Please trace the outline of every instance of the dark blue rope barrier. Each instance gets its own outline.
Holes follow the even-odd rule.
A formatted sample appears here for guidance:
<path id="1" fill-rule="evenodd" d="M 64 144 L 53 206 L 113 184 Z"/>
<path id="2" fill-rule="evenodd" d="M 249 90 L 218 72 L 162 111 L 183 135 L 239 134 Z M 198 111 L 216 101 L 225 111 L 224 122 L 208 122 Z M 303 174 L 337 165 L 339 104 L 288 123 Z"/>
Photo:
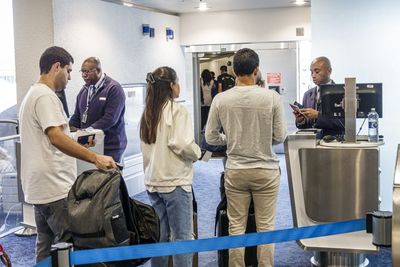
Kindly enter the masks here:
<path id="1" fill-rule="evenodd" d="M 235 236 L 231 236 L 173 242 L 138 245 L 75 251 L 70 254 L 70 264 L 86 264 L 145 258 L 181 254 L 209 251 L 252 246 L 275 243 L 333 235 L 366 230 L 365 219 L 354 220 L 296 228 L 266 232 L 248 234 Z"/>

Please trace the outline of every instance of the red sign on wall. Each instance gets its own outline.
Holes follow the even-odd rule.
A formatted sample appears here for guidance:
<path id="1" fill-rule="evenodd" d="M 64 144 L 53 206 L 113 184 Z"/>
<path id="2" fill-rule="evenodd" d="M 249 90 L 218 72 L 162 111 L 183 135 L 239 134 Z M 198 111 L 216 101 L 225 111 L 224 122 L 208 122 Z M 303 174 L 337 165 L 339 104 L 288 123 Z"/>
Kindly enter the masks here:
<path id="1" fill-rule="evenodd" d="M 279 72 L 275 72 L 277 73 L 267 73 L 267 84 L 280 84 L 281 82 L 281 73 Z"/>

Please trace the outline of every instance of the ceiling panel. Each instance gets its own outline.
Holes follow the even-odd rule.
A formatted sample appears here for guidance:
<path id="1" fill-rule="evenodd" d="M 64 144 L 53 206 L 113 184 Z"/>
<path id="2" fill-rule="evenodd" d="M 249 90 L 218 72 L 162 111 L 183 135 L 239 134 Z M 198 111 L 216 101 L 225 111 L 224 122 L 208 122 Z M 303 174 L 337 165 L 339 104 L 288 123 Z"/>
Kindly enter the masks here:
<path id="1" fill-rule="evenodd" d="M 293 4 L 293 0 L 202 0 L 202 2 L 206 2 L 209 8 L 207 12 L 224 11 L 240 10 L 255 9 L 272 8 L 287 7 L 293 7 L 297 6 Z M 199 4 L 200 0 L 103 0 L 105 1 L 117 3 L 122 4 L 123 2 L 130 3 L 139 8 L 152 9 L 163 12 L 174 14 L 200 12 L 197 8 Z"/>

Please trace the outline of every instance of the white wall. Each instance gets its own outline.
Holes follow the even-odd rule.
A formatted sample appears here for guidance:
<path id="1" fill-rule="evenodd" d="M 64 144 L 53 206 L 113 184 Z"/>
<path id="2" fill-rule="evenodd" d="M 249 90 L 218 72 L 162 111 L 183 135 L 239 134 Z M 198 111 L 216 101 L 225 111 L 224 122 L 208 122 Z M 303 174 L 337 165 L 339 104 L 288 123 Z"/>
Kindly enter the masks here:
<path id="1" fill-rule="evenodd" d="M 83 81 L 78 71 L 84 59 L 91 56 L 96 56 L 100 58 L 104 72 L 121 83 L 134 83 L 145 82 L 146 73 L 152 71 L 157 67 L 165 65 L 171 66 L 177 71 L 182 87 L 181 99 L 186 99 L 186 93 L 184 89 L 185 81 L 184 54 L 180 46 L 179 17 L 159 13 L 140 10 L 97 0 L 54 0 L 54 44 L 64 46 L 74 57 L 76 63 L 72 75 L 72 79 L 69 84 L 66 91 L 71 111 L 75 110 L 71 106 L 75 101 L 75 97 L 82 85 Z M 142 24 L 148 24 L 155 29 L 155 38 L 150 38 L 142 35 Z M 171 26 L 175 34 L 175 39 L 166 41 L 165 28 Z"/>
<path id="2" fill-rule="evenodd" d="M 39 76 L 39 59 L 42 52 L 48 47 L 53 45 L 53 33 L 52 0 L 39 0 L 33 1 L 17 0 L 13 0 L 14 41 L 15 45 L 15 65 L 17 92 L 17 100 L 19 105 L 31 85 L 37 81 Z"/>
<path id="3" fill-rule="evenodd" d="M 394 173 L 394 165 L 396 157 L 397 145 L 400 141 L 400 122 L 397 110 L 400 94 L 399 85 L 400 55 L 399 51 L 400 39 L 400 1 L 390 0 L 373 1 L 355 0 L 350 1 L 344 0 L 327 1 L 323 0 L 313 0 L 311 10 L 312 32 L 312 56 L 326 55 L 331 59 L 333 67 L 333 79 L 338 83 L 343 83 L 345 77 L 356 77 L 358 82 L 383 82 L 383 117 L 380 121 L 379 129 L 385 140 L 385 144 L 381 149 L 381 156 L 380 160 L 382 169 L 380 194 L 383 200 L 381 208 L 385 210 L 391 210 L 392 200 L 392 189 Z"/>
<path id="4" fill-rule="evenodd" d="M 294 117 L 292 113 L 292 109 L 290 108 L 289 103 L 293 103 L 297 98 L 297 76 L 296 53 L 296 49 L 283 49 L 279 50 L 256 50 L 260 58 L 260 69 L 262 76 L 266 83 L 266 89 L 270 85 L 279 85 L 282 91 L 281 93 L 287 125 L 289 133 L 293 132 L 296 128 L 294 121 Z M 267 84 L 267 73 L 281 73 L 281 84 Z M 282 145 L 280 152 L 283 152 L 283 147 Z"/>
<path id="5" fill-rule="evenodd" d="M 72 74 L 72 80 L 68 83 L 66 91 L 70 113 L 74 111 L 76 96 L 84 83 L 79 72 L 83 60 L 88 57 L 95 56 L 100 58 L 104 72 L 121 83 L 141 83 L 145 82 L 146 73 L 152 71 L 157 67 L 167 65 L 174 68 L 177 72 L 181 85 L 181 96 L 179 100 L 192 99 L 192 86 L 188 91 L 185 87 L 185 62 L 184 53 L 180 46 L 179 17 L 153 12 L 140 10 L 97 0 L 37 0 L 33 1 L 15 0 L 13 4 L 14 8 L 17 90 L 19 104 L 28 90 L 30 85 L 38 80 L 39 74 L 39 57 L 48 46 L 57 45 L 66 48 L 72 55 L 75 61 Z M 136 158 L 125 163 L 124 175 L 130 193 L 134 194 L 143 190 L 142 164 L 140 158 Z M 148 24 L 155 29 L 155 38 L 150 38 L 142 35 L 142 24 Z M 174 31 L 176 39 L 166 41 L 165 27 L 171 27 Z M 142 115 L 135 112 L 133 120 L 129 114 L 129 119 L 134 121 Z M 128 139 L 137 133 L 129 130 Z"/>
<path id="6" fill-rule="evenodd" d="M 306 40 L 310 39 L 310 8 L 306 7 L 298 7 L 294 8 L 282 8 L 238 11 L 194 13 L 184 14 L 181 17 L 181 41 L 182 45 L 217 44 L 257 42 L 291 41 L 296 40 Z M 304 37 L 296 37 L 296 27 L 304 27 Z"/>

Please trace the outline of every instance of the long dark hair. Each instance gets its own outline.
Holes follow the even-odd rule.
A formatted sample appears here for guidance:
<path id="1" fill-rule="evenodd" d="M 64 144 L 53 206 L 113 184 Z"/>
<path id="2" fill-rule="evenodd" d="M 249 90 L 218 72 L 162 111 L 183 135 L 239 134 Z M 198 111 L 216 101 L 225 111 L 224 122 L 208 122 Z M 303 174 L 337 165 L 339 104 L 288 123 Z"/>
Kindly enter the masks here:
<path id="1" fill-rule="evenodd" d="M 174 69 L 165 66 L 157 68 L 154 72 L 148 73 L 146 79 L 147 83 L 147 87 L 146 104 L 141 118 L 140 127 L 140 138 L 144 143 L 148 144 L 152 144 L 156 142 L 157 132 L 158 125 L 161 117 L 162 111 L 165 105 L 168 101 L 173 99 L 171 83 L 176 83 L 177 79 L 177 75 Z"/>
<path id="2" fill-rule="evenodd" d="M 210 85 L 210 83 L 212 79 L 212 77 L 210 71 L 208 69 L 204 69 L 201 74 L 202 82 L 203 80 L 203 85 Z"/>

